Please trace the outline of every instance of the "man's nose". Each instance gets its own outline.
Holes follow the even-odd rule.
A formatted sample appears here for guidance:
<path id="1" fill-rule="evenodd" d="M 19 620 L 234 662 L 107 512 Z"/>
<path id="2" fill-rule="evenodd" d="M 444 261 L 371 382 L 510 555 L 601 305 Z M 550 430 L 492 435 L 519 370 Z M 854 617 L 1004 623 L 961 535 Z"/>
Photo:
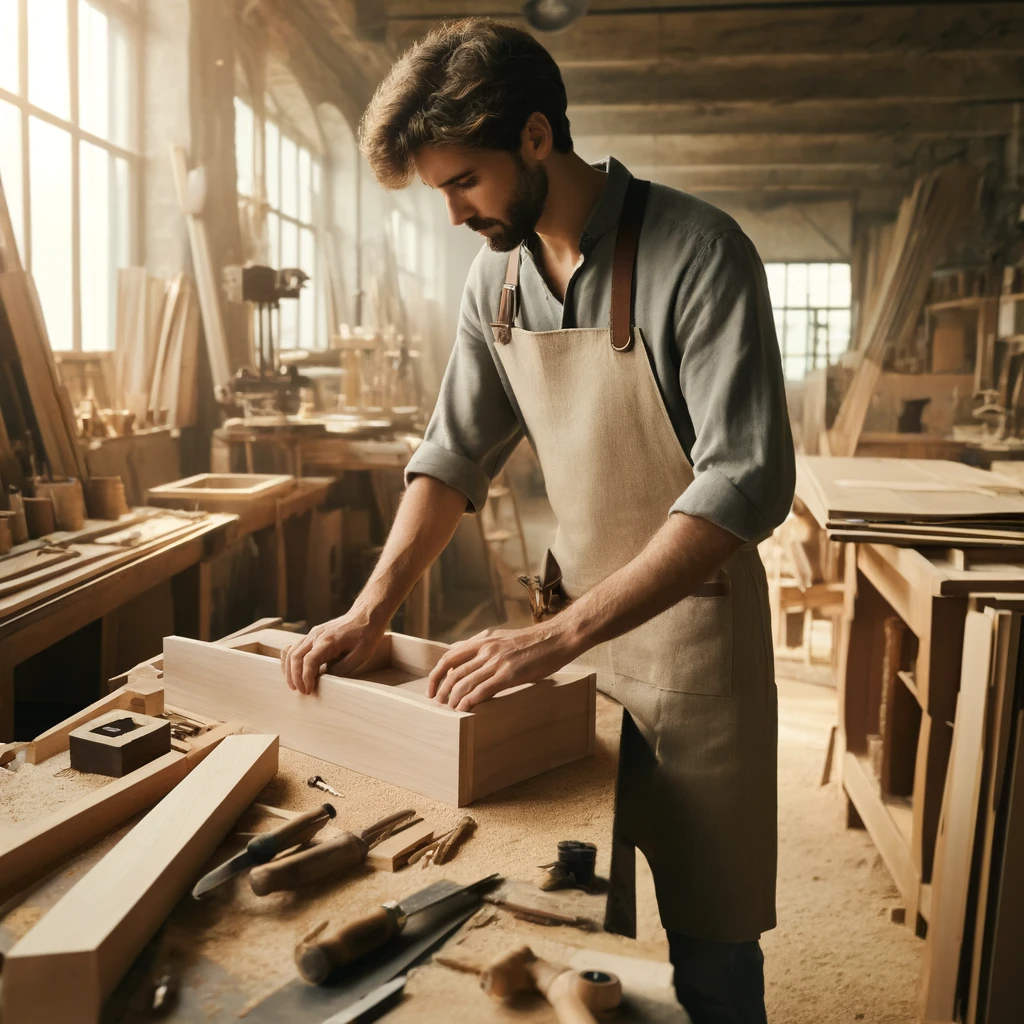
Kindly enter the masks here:
<path id="1" fill-rule="evenodd" d="M 472 214 L 470 210 L 455 197 L 448 196 L 446 202 L 450 223 L 454 226 L 459 226 L 465 223 Z"/>

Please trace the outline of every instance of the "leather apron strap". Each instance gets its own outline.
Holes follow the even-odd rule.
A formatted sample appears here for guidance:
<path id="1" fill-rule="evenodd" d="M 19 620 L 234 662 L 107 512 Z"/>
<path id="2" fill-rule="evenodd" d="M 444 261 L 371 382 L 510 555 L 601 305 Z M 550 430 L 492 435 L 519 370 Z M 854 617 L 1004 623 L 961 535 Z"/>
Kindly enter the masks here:
<path id="1" fill-rule="evenodd" d="M 616 351 L 625 352 L 631 349 L 634 343 L 633 326 L 633 304 L 635 289 L 635 268 L 640 234 L 651 182 L 634 178 L 630 180 L 621 211 L 614 248 L 610 308 L 610 322 L 611 344 Z M 497 317 L 490 326 L 496 329 L 497 340 L 503 344 L 509 344 L 516 314 L 521 245 L 509 252 L 505 279 L 502 288 Z"/>

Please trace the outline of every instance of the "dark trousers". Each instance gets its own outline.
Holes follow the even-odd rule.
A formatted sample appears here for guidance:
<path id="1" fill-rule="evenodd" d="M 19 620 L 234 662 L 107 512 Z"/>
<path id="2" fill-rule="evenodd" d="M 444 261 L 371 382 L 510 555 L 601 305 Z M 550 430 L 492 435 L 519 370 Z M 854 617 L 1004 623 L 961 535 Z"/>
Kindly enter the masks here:
<path id="1" fill-rule="evenodd" d="M 669 930 L 668 934 L 670 958 L 675 970 L 674 984 L 678 1000 L 692 1018 L 693 1024 L 767 1024 L 764 996 L 763 957 L 758 941 L 734 943 L 694 939 Z"/>

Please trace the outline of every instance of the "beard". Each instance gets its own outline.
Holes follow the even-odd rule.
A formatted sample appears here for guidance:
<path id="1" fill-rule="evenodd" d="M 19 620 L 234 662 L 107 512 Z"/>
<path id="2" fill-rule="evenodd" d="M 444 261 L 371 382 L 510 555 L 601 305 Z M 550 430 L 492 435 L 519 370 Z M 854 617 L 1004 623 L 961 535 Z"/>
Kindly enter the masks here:
<path id="1" fill-rule="evenodd" d="M 527 168 L 519 152 L 513 154 L 518 166 L 516 182 L 504 219 L 486 218 L 471 218 L 465 222 L 471 230 L 478 232 L 493 228 L 499 229 L 495 234 L 485 236 L 488 247 L 495 252 L 509 252 L 521 244 L 534 230 L 543 212 L 548 192 L 548 182 L 545 169 L 540 165 L 533 172 Z"/>

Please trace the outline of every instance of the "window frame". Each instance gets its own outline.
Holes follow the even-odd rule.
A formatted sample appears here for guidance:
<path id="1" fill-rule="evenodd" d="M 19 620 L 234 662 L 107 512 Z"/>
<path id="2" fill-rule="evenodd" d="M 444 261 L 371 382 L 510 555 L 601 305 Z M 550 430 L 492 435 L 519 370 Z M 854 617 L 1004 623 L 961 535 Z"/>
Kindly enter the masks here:
<path id="1" fill-rule="evenodd" d="M 20 257 L 25 270 L 32 272 L 32 193 L 30 127 L 32 117 L 68 133 L 71 141 L 71 236 L 72 298 L 72 341 L 71 352 L 82 352 L 81 146 L 84 142 L 124 160 L 128 168 L 129 194 L 127 207 L 131 221 L 128 232 L 130 249 L 128 265 L 138 265 L 144 228 L 141 180 L 142 156 L 140 152 L 143 127 L 142 121 L 143 65 L 141 54 L 144 41 L 143 15 L 136 0 L 86 0 L 95 9 L 122 22 L 129 40 L 129 81 L 133 87 L 129 97 L 128 120 L 136 149 L 129 149 L 87 131 L 80 126 L 79 87 L 79 0 L 66 0 L 68 27 L 69 117 L 65 119 L 32 103 L 29 97 L 28 0 L 18 0 L 18 94 L 0 87 L 0 99 L 14 106 L 19 112 L 22 186 L 21 207 L 22 243 Z M 112 331 L 107 348 L 90 350 L 99 353 L 114 350 L 114 336 Z"/>
<path id="2" fill-rule="evenodd" d="M 325 290 L 328 286 L 326 259 L 321 247 L 328 217 L 323 194 L 331 174 L 329 152 L 315 143 L 295 126 L 270 91 L 266 93 L 261 111 L 241 90 L 236 89 L 235 100 L 247 108 L 252 119 L 252 151 L 247 157 L 249 164 L 248 172 L 253 194 L 238 193 L 241 198 L 264 203 L 268 247 L 276 253 L 281 265 L 273 269 L 280 270 L 285 266 L 282 254 L 283 228 L 286 223 L 295 227 L 297 244 L 295 264 L 309 274 L 309 282 L 306 286 L 313 294 L 312 304 L 314 321 L 313 344 L 308 348 L 302 343 L 303 313 L 301 302 L 296 303 L 294 350 L 321 351 L 330 347 L 330 325 L 324 308 Z M 301 151 L 307 151 L 310 159 L 309 169 L 310 221 L 302 220 L 301 188 L 296 197 L 295 215 L 285 212 L 282 198 L 284 182 L 283 163 L 285 138 L 295 147 L 295 181 L 300 183 Z M 271 123 L 277 131 L 276 174 L 279 194 L 276 203 L 270 198 L 268 185 L 269 147 L 266 128 Z M 314 266 L 310 269 L 302 266 L 302 231 L 311 232 L 313 239 Z M 283 351 L 281 307 L 272 313 L 276 350 Z M 319 170 L 320 194 L 313 188 Z M 277 240 L 271 239 L 271 228 L 276 222 Z M 236 128 L 236 165 L 239 159 Z M 268 251 L 267 262 L 272 262 Z"/>
<path id="3" fill-rule="evenodd" d="M 765 262 L 766 277 L 770 267 L 784 267 L 783 293 L 779 302 L 769 291 L 784 377 L 787 381 L 798 382 L 806 379 L 808 374 L 836 362 L 850 347 L 853 341 L 853 313 L 852 290 L 849 303 L 845 305 L 815 305 L 810 302 L 810 295 L 804 305 L 793 305 L 788 301 L 790 267 L 804 267 L 808 271 L 813 266 L 844 266 L 850 271 L 852 287 L 852 264 L 845 260 L 774 260 Z M 841 350 L 833 350 L 830 336 L 832 328 L 828 324 L 818 325 L 815 314 L 821 313 L 830 314 L 837 312 L 847 312 L 850 318 L 845 347 Z M 808 319 L 807 332 L 800 352 L 787 347 L 786 314 L 790 312 L 806 313 Z M 810 348 L 812 330 L 816 330 L 822 325 L 826 331 L 825 349 L 823 353 Z M 798 357 L 803 363 L 803 373 L 798 377 L 791 377 L 786 373 L 787 357 L 791 360 Z M 778 327 L 780 322 L 782 326 L 782 332 Z"/>

